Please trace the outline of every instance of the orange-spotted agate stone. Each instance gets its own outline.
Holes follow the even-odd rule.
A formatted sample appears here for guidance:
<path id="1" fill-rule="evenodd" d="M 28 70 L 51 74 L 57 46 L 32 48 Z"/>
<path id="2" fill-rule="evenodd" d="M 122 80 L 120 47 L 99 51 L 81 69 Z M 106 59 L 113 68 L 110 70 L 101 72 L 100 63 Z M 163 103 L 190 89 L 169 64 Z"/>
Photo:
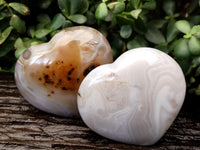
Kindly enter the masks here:
<path id="1" fill-rule="evenodd" d="M 109 44 L 105 37 L 98 31 L 89 27 L 79 26 L 65 29 L 56 34 L 48 43 L 37 45 L 32 46 L 25 51 L 20 57 L 17 62 L 15 70 L 15 78 L 17 86 L 20 92 L 26 100 L 36 107 L 44 111 L 58 115 L 65 116 L 78 116 L 77 101 L 77 93 L 79 86 L 81 82 L 84 78 L 91 70 L 100 65 L 110 63 L 113 61 L 112 52 Z"/>

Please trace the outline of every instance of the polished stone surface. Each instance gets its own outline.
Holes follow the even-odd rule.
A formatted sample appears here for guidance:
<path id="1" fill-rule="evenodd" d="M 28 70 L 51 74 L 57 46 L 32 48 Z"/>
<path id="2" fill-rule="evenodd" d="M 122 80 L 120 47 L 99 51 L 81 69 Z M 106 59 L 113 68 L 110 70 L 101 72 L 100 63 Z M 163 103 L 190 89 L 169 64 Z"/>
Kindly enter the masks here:
<path id="1" fill-rule="evenodd" d="M 182 71 L 178 64 L 171 57 L 164 53 L 155 49 L 149 48 L 139 48 L 130 50 L 123 54 L 112 64 L 108 64 L 100 66 L 91 71 L 81 84 L 78 93 L 78 109 L 83 120 L 89 128 L 101 135 L 110 139 L 126 143 L 140 145 L 151 145 L 155 143 L 159 140 L 174 121 L 183 103 L 185 95 L 186 87 L 185 79 Z"/>
<path id="2" fill-rule="evenodd" d="M 80 84 L 84 77 L 93 69 L 98 66 L 104 64 L 113 62 L 112 52 L 109 44 L 105 37 L 98 31 L 94 29 L 89 27 L 80 26 L 65 29 L 56 34 L 48 43 L 37 45 L 32 46 L 25 51 L 22 55 L 17 62 L 15 70 L 15 78 L 17 86 L 20 92 L 24 97 L 28 101 L 33 105 L 38 108 L 44 111 L 55 114 L 63 116 L 78 116 L 79 114 L 77 108 L 77 92 Z"/>

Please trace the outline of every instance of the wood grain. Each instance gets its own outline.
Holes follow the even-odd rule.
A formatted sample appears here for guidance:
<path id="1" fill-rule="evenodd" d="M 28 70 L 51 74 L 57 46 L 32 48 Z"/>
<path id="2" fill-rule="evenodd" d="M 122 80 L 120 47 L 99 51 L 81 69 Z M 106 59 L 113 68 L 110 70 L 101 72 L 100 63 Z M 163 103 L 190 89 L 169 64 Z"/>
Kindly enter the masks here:
<path id="1" fill-rule="evenodd" d="M 0 73 L 0 149 L 3 150 L 11 149 L 14 150 L 18 149 L 22 150 L 43 149 L 98 149 L 96 150 L 105 149 L 117 150 L 124 149 L 170 149 L 181 149 L 200 150 L 200 118 L 199 107 L 194 104 L 194 109 L 189 109 L 188 106 L 191 108 L 193 105 L 186 101 L 183 108 L 179 114 L 177 118 L 170 128 L 159 142 L 152 146 L 145 147 L 125 144 L 120 143 L 109 140 L 96 134 L 89 129 L 83 122 L 80 118 L 65 118 L 52 115 L 41 111 L 35 108 L 25 101 L 18 91 L 14 81 L 13 74 L 5 73 Z"/>

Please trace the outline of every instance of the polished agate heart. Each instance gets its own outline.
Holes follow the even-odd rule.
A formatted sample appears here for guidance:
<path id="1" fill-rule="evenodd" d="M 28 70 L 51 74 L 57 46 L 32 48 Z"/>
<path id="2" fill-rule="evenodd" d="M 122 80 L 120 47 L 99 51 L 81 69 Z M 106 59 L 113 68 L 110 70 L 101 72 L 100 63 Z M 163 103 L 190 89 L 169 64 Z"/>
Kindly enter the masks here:
<path id="1" fill-rule="evenodd" d="M 42 110 L 51 113 L 58 115 L 65 116 L 77 116 L 79 115 L 77 107 L 77 92 L 80 84 L 84 77 L 93 69 L 98 66 L 104 64 L 113 62 L 112 52 L 109 44 L 105 37 L 101 33 L 96 30 L 92 28 L 83 26 L 78 27 L 73 27 L 65 29 L 56 34 L 48 43 L 37 45 L 32 46 L 25 51 L 22 55 L 17 62 L 15 70 L 15 78 L 17 86 L 20 92 L 29 103 Z"/>
<path id="2" fill-rule="evenodd" d="M 151 145 L 159 140 L 174 121 L 183 103 L 185 95 L 186 87 L 185 79 L 182 71 L 178 64 L 168 55 L 158 50 L 150 48 L 138 48 L 129 51 L 121 55 L 114 63 L 100 66 L 90 72 L 81 84 L 78 93 L 78 107 L 81 117 L 89 128 L 101 135 L 110 139 L 126 143 L 140 145 Z"/>

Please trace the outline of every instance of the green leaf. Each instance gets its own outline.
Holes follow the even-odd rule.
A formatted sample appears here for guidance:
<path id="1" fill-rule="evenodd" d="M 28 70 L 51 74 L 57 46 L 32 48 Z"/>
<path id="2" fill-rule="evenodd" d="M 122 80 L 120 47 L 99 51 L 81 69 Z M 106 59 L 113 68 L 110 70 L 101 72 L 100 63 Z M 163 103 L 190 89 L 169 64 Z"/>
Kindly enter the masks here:
<path id="1" fill-rule="evenodd" d="M 108 14 L 106 18 L 103 20 L 107 22 L 112 22 L 115 15 L 116 14 L 114 14 L 109 10 L 108 9 Z"/>
<path id="2" fill-rule="evenodd" d="M 193 26 L 190 32 L 192 35 L 197 33 L 200 32 L 200 25 L 196 25 L 194 26 Z"/>
<path id="3" fill-rule="evenodd" d="M 22 39 L 20 37 L 18 38 L 17 39 L 14 44 L 14 48 L 16 49 L 25 47 L 25 46 Z"/>
<path id="4" fill-rule="evenodd" d="M 147 40 L 155 44 L 158 44 L 166 42 L 165 41 L 165 39 L 163 35 L 160 30 L 154 28 L 150 28 L 150 30 L 149 28 L 145 36 Z"/>
<path id="5" fill-rule="evenodd" d="M 96 19 L 94 13 L 90 12 L 92 11 L 87 11 L 86 15 L 87 19 L 87 22 L 85 22 L 89 25 L 92 25 L 96 23 Z"/>
<path id="6" fill-rule="evenodd" d="M 168 43 L 169 42 L 170 42 L 175 39 L 175 38 L 178 34 L 179 32 L 175 26 L 175 23 L 176 21 L 172 19 L 172 21 L 171 19 L 167 27 L 166 37 Z"/>
<path id="7" fill-rule="evenodd" d="M 37 39 L 31 39 L 29 43 L 29 46 L 27 41 L 26 43 L 28 46 L 26 47 L 29 47 L 33 45 L 44 43 L 45 42 Z"/>
<path id="8" fill-rule="evenodd" d="M 78 14 L 74 14 L 76 15 L 71 15 L 67 18 L 74 22 L 80 24 L 84 24 L 87 20 L 87 19 L 84 15 Z"/>
<path id="9" fill-rule="evenodd" d="M 15 57 L 18 58 L 22 55 L 21 54 L 28 48 L 22 47 L 17 49 L 16 49 L 15 53 Z"/>
<path id="10" fill-rule="evenodd" d="M 69 20 L 65 20 L 65 21 L 62 26 L 62 28 L 72 27 L 73 25 L 71 21 Z"/>
<path id="11" fill-rule="evenodd" d="M 155 46 L 155 48 L 160 50 L 166 53 L 170 52 L 169 51 L 169 50 L 167 46 L 168 43 L 162 43 L 160 44 Z"/>
<path id="12" fill-rule="evenodd" d="M 64 16 L 68 17 L 70 14 L 70 1 L 68 0 L 58 0 L 58 4 L 59 8 L 64 15 Z"/>
<path id="13" fill-rule="evenodd" d="M 56 30 L 50 33 L 51 38 L 60 31 L 58 30 Z"/>
<path id="14" fill-rule="evenodd" d="M 196 69 L 195 76 L 200 76 L 200 66 Z M 200 94 L 200 85 L 199 87 L 199 96 Z"/>
<path id="15" fill-rule="evenodd" d="M 190 16 L 189 21 L 190 23 L 196 25 L 200 24 L 200 15 L 193 15 L 195 16 Z"/>
<path id="16" fill-rule="evenodd" d="M 51 5 L 52 1 L 53 0 L 42 0 L 41 2 L 40 0 L 40 5 L 39 5 L 41 9 L 46 9 Z"/>
<path id="17" fill-rule="evenodd" d="M 193 36 L 189 39 L 188 44 L 189 50 L 192 55 L 198 55 L 196 56 L 200 55 L 200 43 L 199 39 L 198 39 L 194 36 Z"/>
<path id="18" fill-rule="evenodd" d="M 122 52 L 124 48 L 124 44 L 125 45 L 123 41 L 120 37 L 121 36 L 116 35 L 118 36 L 115 36 L 113 40 L 111 42 L 111 46 L 113 54 L 114 59 L 116 59 Z"/>
<path id="19" fill-rule="evenodd" d="M 136 40 L 134 39 L 132 40 L 127 42 L 127 46 L 128 50 L 136 48 L 141 47 L 140 43 Z"/>
<path id="20" fill-rule="evenodd" d="M 4 41 L 7 39 L 11 32 L 13 28 L 14 27 L 9 26 L 11 27 L 8 27 L 4 30 L 0 36 L 0 46 L 3 42 L 4 44 Z"/>
<path id="21" fill-rule="evenodd" d="M 142 11 L 142 9 L 138 9 L 131 11 L 130 14 L 133 18 L 138 19 L 139 16 Z"/>
<path id="22" fill-rule="evenodd" d="M 150 21 L 148 24 L 148 28 L 157 28 L 158 29 L 163 28 L 163 27 L 166 23 L 167 21 L 163 19 L 157 19 Z"/>
<path id="23" fill-rule="evenodd" d="M 140 7 L 139 8 L 140 4 L 140 0 L 131 0 L 131 3 L 134 8 L 135 9 L 139 9 Z"/>
<path id="24" fill-rule="evenodd" d="M 130 49 L 136 48 L 139 47 L 144 47 L 148 46 L 147 42 L 144 38 L 143 36 L 136 36 L 134 39 L 127 42 L 127 48 Z"/>
<path id="25" fill-rule="evenodd" d="M 189 58 L 190 54 L 188 46 L 188 39 L 185 39 L 183 38 L 177 41 L 175 46 L 174 49 L 174 54 L 177 58 L 183 60 L 181 59 L 185 59 Z"/>
<path id="26" fill-rule="evenodd" d="M 137 33 L 142 34 L 146 34 L 147 30 L 147 26 L 145 21 L 140 17 L 136 20 L 135 19 L 134 29 Z"/>
<path id="27" fill-rule="evenodd" d="M 30 13 L 30 12 L 29 8 L 25 5 L 21 3 L 13 2 L 8 4 L 10 5 L 9 6 L 13 8 L 15 10 L 22 15 L 29 15 Z"/>
<path id="28" fill-rule="evenodd" d="M 132 33 L 132 29 L 131 25 L 123 25 L 122 27 L 121 25 L 120 32 L 120 36 L 125 39 L 129 38 L 130 37 Z"/>
<path id="29" fill-rule="evenodd" d="M 126 15 L 121 14 L 117 14 L 116 19 L 117 19 L 117 23 L 121 25 L 125 25 L 130 24 L 131 25 L 135 23 L 135 20 L 132 18 L 131 18 Z"/>
<path id="30" fill-rule="evenodd" d="M 65 18 L 61 13 L 57 13 L 59 14 L 56 14 L 48 27 L 49 27 L 49 29 L 53 31 L 53 30 L 57 30 L 59 28 L 64 24 L 66 19 Z"/>
<path id="31" fill-rule="evenodd" d="M 22 35 L 26 30 L 25 22 L 18 16 L 17 15 L 13 15 L 11 18 L 10 23 L 11 26 L 13 26 L 13 28 L 17 30 L 17 32 L 21 33 Z"/>
<path id="32" fill-rule="evenodd" d="M 112 2 L 107 5 L 110 10 L 115 14 L 122 13 L 120 12 L 124 11 L 125 7 L 125 4 L 122 2 Z"/>
<path id="33" fill-rule="evenodd" d="M 89 1 L 87 0 L 58 0 L 58 5 L 61 11 L 64 15 L 66 17 L 70 16 L 71 15 L 77 14 L 81 14 L 85 13 L 88 9 L 89 5 Z"/>
<path id="34" fill-rule="evenodd" d="M 39 37 L 39 39 L 44 37 L 50 33 L 52 31 L 49 29 L 38 29 L 37 31 L 36 29 L 35 35 L 38 39 Z"/>
<path id="35" fill-rule="evenodd" d="M 149 10 L 154 10 L 156 7 L 156 1 L 154 0 L 145 0 L 145 2 L 143 4 L 143 8 Z"/>
<path id="36" fill-rule="evenodd" d="M 0 5 L 4 4 L 4 0 L 0 0 Z"/>
<path id="37" fill-rule="evenodd" d="M 165 1 L 164 1 L 163 5 L 163 9 L 168 16 L 172 16 L 174 14 L 176 5 L 175 6 L 175 1 L 173 0 L 167 0 Z"/>
<path id="38" fill-rule="evenodd" d="M 29 27 L 28 32 L 29 36 L 30 35 L 33 39 L 35 35 L 35 30 L 34 26 L 30 26 L 32 27 Z"/>
<path id="39" fill-rule="evenodd" d="M 0 57 L 3 57 L 4 56 L 13 49 L 14 42 L 12 41 L 10 41 L 5 43 L 1 45 L 0 46 Z"/>
<path id="40" fill-rule="evenodd" d="M 80 6 L 82 7 L 80 7 L 78 12 L 82 14 L 88 11 L 89 5 L 89 1 L 87 0 L 82 0 Z"/>
<path id="41" fill-rule="evenodd" d="M 76 14 L 82 6 L 79 4 L 81 4 L 81 0 L 70 0 L 70 15 Z M 81 7 L 80 8 L 80 6 L 81 6 Z"/>
<path id="42" fill-rule="evenodd" d="M 178 59 L 177 61 L 178 63 L 182 69 L 185 75 L 187 73 L 189 68 L 190 68 L 191 64 L 192 63 L 188 60 L 190 59 Z"/>
<path id="43" fill-rule="evenodd" d="M 41 22 L 39 23 L 47 24 L 51 22 L 51 20 L 48 14 L 42 14 L 44 13 L 37 15 L 37 21 Z"/>
<path id="44" fill-rule="evenodd" d="M 189 33 L 185 34 L 183 37 L 187 39 L 192 37 L 192 35 L 189 31 Z"/>
<path id="45" fill-rule="evenodd" d="M 100 3 L 102 4 L 99 4 L 95 12 L 95 17 L 100 20 L 103 20 L 107 17 L 108 13 L 108 9 L 105 3 Z"/>
<path id="46" fill-rule="evenodd" d="M 190 32 L 191 28 L 189 22 L 186 20 L 180 20 L 176 22 L 175 25 L 176 28 L 183 33 L 185 33 L 185 34 Z"/>
<path id="47" fill-rule="evenodd" d="M 29 26 L 28 33 L 33 39 L 35 36 L 35 29 L 32 25 L 30 28 Z"/>

